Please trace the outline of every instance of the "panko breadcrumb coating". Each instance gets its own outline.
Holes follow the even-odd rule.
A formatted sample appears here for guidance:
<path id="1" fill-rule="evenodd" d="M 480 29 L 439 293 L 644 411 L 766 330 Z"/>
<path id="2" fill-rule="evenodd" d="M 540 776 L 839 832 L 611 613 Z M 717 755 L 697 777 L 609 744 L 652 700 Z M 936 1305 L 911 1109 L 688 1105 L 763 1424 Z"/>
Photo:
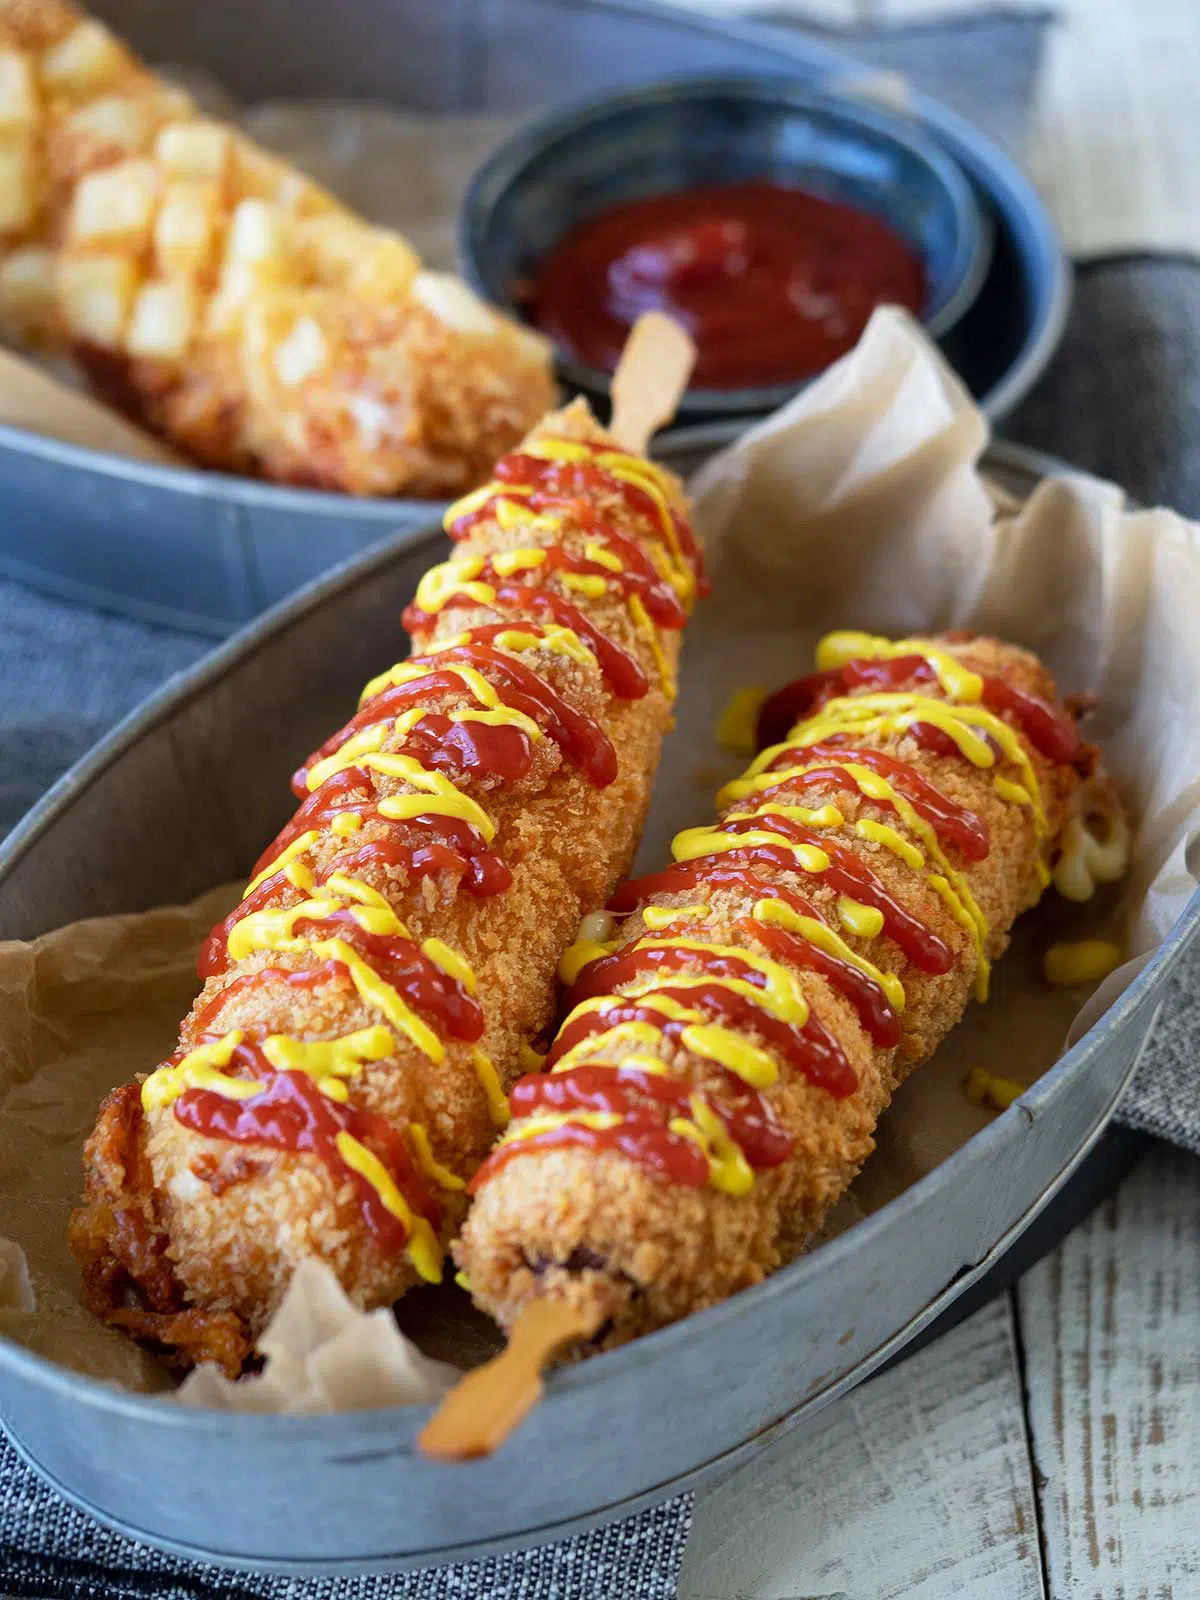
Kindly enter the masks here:
<path id="1" fill-rule="evenodd" d="M 208 467 L 360 495 L 451 496 L 483 480 L 494 462 L 554 403 L 549 347 L 541 337 L 490 308 L 450 275 L 427 271 L 402 235 L 366 224 L 317 185 L 228 126 L 204 118 L 183 90 L 154 76 L 97 20 L 58 0 L 0 0 L 0 328 L 24 344 L 70 354 L 103 397 Z"/>
<path id="2" fill-rule="evenodd" d="M 871 1153 L 877 1121 L 904 1077 L 930 1055 L 986 982 L 987 965 L 1004 952 L 1015 917 L 1036 902 L 1049 879 L 1061 829 L 1087 779 L 1094 808 L 1119 814 L 1046 669 L 1028 652 L 991 639 L 958 635 L 891 642 L 859 633 L 826 638 L 817 656 L 824 670 L 768 701 L 758 724 L 770 743 L 744 777 L 722 791 L 718 823 L 677 836 L 674 867 L 619 890 L 610 930 L 593 925 L 563 961 L 574 1004 L 542 1074 L 524 1078 L 511 1095 L 515 1121 L 472 1183 L 478 1194 L 454 1253 L 478 1304 L 507 1328 L 536 1296 L 565 1300 L 589 1316 L 596 1331 L 588 1349 L 616 1344 L 717 1302 L 788 1262 L 816 1230 Z"/>
<path id="3" fill-rule="evenodd" d="M 211 935 L 200 960 L 207 981 L 182 1029 L 178 1050 L 148 1081 L 115 1089 L 86 1148 L 86 1194 L 71 1233 L 95 1313 L 187 1361 L 210 1358 L 236 1373 L 302 1258 L 326 1259 L 359 1307 L 387 1306 L 413 1284 L 440 1276 L 443 1247 L 465 1210 L 465 1184 L 508 1114 L 503 1092 L 527 1064 L 526 1045 L 552 1021 L 556 965 L 583 916 L 604 904 L 635 851 L 670 710 L 680 632 L 700 577 L 679 486 L 666 472 L 616 447 L 581 402 L 547 418 L 497 470 L 499 478 L 449 511 L 455 557 L 427 574 L 406 617 L 415 654 L 368 685 L 360 713 L 296 775 L 301 810 L 264 855 L 242 905 Z"/>

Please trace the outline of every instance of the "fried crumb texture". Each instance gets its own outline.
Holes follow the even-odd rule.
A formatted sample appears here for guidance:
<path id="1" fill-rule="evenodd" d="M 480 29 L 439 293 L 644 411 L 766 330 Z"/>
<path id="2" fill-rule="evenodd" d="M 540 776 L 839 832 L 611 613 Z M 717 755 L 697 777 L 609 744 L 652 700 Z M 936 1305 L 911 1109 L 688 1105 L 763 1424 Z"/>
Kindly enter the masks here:
<path id="1" fill-rule="evenodd" d="M 591 1090 L 562 1115 L 567 1090 L 523 1083 L 514 1096 L 517 1119 L 476 1180 L 478 1194 L 454 1253 L 478 1304 L 508 1329 L 535 1296 L 561 1298 L 593 1314 L 592 1350 L 617 1344 L 723 1300 L 788 1262 L 820 1226 L 872 1151 L 877 1121 L 906 1075 L 930 1056 L 980 988 L 981 966 L 1003 955 L 1014 919 L 1038 900 L 1055 866 L 1057 841 L 1082 782 L 1103 788 L 1113 815 L 1116 800 L 1042 663 L 1023 650 L 990 638 L 953 635 L 897 643 L 867 640 L 866 653 L 895 664 L 885 688 L 867 674 L 826 687 L 780 744 L 719 797 L 720 819 L 702 839 L 694 829 L 676 839 L 677 867 L 622 890 L 614 936 L 577 977 L 572 1011 L 548 1064 Z M 950 953 L 939 972 L 858 907 L 800 838 L 848 851 L 889 899 Z M 988 742 L 971 760 L 953 738 L 913 726 L 945 707 L 970 719 L 979 709 L 979 680 L 996 680 L 1037 700 L 1053 717 L 1063 743 L 1053 760 L 1034 741 L 1022 716 L 1002 708 L 971 724 Z M 766 987 L 791 996 L 789 1017 L 809 1036 L 788 1056 L 745 1009 L 736 1019 L 671 983 L 729 978 L 731 951 L 759 963 L 740 974 L 764 1009 Z M 893 1011 L 891 1043 L 874 1036 L 860 988 L 811 954 L 817 923 L 837 933 L 843 957 Z M 783 1138 L 769 1164 L 733 1150 L 702 1109 L 706 1103 L 734 1127 L 730 1107 L 748 1107 Z M 734 1058 L 726 1041 L 647 1011 L 665 991 L 754 1047 L 754 1056 Z M 977 843 L 970 849 L 895 802 L 931 792 L 941 813 L 972 817 Z M 673 1182 L 662 1170 L 672 1131 L 704 1146 L 709 1171 Z M 646 1134 L 663 1081 L 683 1084 L 689 1095 Z M 670 969 L 653 969 L 638 951 L 670 939 L 684 940 Z M 836 1082 L 814 1046 L 814 1026 L 841 1059 Z M 781 900 L 812 913 L 807 924 L 762 909 Z M 905 767 L 875 765 L 874 777 L 890 773 L 891 798 L 864 767 L 875 753 Z M 791 947 L 773 937 L 781 925 L 802 935 Z M 615 1106 L 615 1128 L 595 1119 L 598 1108 Z"/>
<path id="2" fill-rule="evenodd" d="M 464 576 L 507 551 L 620 549 L 669 574 L 688 600 L 697 580 L 665 534 L 664 505 L 686 527 L 682 489 L 668 474 L 616 449 L 582 402 L 547 417 L 521 447 L 560 495 L 550 510 L 522 512 L 518 500 L 474 495 L 459 516 L 455 564 L 417 592 L 412 661 L 374 681 L 358 719 L 325 746 L 326 776 L 309 761 L 301 811 L 262 859 L 265 879 L 206 946 L 211 970 L 168 1063 L 144 1085 L 127 1084 L 110 1094 L 86 1148 L 86 1198 L 72 1221 L 71 1242 L 84 1270 L 89 1305 L 99 1316 L 187 1362 L 209 1359 L 238 1372 L 302 1259 L 328 1261 L 356 1306 L 383 1307 L 431 1276 L 467 1208 L 465 1186 L 508 1113 L 502 1096 L 522 1071 L 528 1044 L 553 1023 L 556 965 L 585 915 L 604 905 L 632 861 L 669 717 L 684 608 L 675 627 L 646 627 L 609 561 L 584 589 L 564 587 L 549 569 L 536 582 L 577 609 L 575 629 L 557 624 L 525 598 L 532 566 L 518 567 L 508 599 Z M 337 1120 L 386 1171 L 271 1142 L 274 1135 L 213 1136 L 211 1117 L 253 1119 L 268 1087 L 307 1074 L 318 1086 L 303 1104 Z M 644 679 L 641 695 L 618 694 L 583 637 L 587 631 L 619 648 Z M 473 875 L 483 860 L 512 881 L 484 893 Z M 502 734 L 504 760 L 468 756 Z M 566 733 L 590 730 L 593 764 Z M 411 1215 L 399 1231 L 388 1178 Z M 349 968 L 371 968 L 383 987 L 365 988 Z M 311 1051 L 356 1041 L 354 1059 Z M 427 998 L 404 986 L 414 971 Z"/>
<path id="3" fill-rule="evenodd" d="M 71 357 L 103 398 L 204 466 L 362 496 L 451 496 L 475 485 L 554 401 L 549 345 L 540 336 L 485 304 L 456 277 L 426 270 L 405 237 L 357 217 L 325 190 L 230 126 L 206 118 L 182 89 L 154 75 L 100 21 L 58 0 L 0 0 L 0 116 L 5 130 L 0 191 L 0 329 L 28 347 Z"/>

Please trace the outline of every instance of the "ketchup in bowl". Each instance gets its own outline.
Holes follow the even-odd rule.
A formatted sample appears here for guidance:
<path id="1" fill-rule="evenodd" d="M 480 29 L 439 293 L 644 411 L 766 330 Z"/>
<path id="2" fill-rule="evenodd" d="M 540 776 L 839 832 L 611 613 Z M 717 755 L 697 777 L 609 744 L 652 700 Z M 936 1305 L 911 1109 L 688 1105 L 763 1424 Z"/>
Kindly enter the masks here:
<path id="1" fill-rule="evenodd" d="M 925 268 L 920 256 L 891 226 L 858 208 L 765 180 L 694 188 L 619 205 L 575 227 L 553 248 L 536 273 L 528 308 L 529 318 L 569 356 L 601 370 L 612 372 L 633 321 L 649 308 L 668 312 L 688 328 L 700 349 L 693 386 L 708 389 L 763 387 L 803 379 L 823 369 L 855 344 L 875 307 L 886 301 L 919 313 L 926 296 Z"/>

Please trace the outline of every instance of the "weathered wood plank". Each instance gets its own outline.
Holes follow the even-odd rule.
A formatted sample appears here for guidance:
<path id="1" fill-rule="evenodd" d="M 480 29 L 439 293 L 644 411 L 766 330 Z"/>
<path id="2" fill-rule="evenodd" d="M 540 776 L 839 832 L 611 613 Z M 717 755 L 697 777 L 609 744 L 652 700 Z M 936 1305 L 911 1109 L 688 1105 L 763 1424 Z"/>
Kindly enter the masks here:
<path id="1" fill-rule="evenodd" d="M 680 1600 L 804 1600 L 811 1598 L 938 1600 L 969 1594 L 972 1600 L 1040 1600 L 1044 1592 L 1034 1501 L 1009 1300 L 1005 1296 L 905 1364 L 834 1404 L 812 1429 L 778 1443 L 728 1481 L 699 1495 L 680 1587 Z"/>
<path id="2" fill-rule="evenodd" d="M 1020 1282 L 1018 1297 L 1034 1455 L 1042 1476 L 1041 1510 L 1052 1594 L 1078 1600 L 1192 1600 L 1200 1593 L 1200 1162 L 1165 1146 L 1155 1150 L 1109 1201 Z"/>

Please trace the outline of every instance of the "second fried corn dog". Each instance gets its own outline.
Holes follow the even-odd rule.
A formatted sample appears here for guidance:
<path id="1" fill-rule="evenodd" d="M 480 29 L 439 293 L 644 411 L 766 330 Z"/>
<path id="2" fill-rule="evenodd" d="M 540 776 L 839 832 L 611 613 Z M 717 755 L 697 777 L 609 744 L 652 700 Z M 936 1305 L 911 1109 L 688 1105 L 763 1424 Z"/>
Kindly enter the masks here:
<path id="1" fill-rule="evenodd" d="M 604 902 L 635 849 L 671 704 L 678 640 L 701 575 L 678 484 L 660 468 L 621 448 L 579 403 L 547 419 L 497 469 L 497 478 L 447 514 L 456 557 L 426 574 L 406 618 L 415 654 L 367 686 L 359 713 L 296 774 L 302 807 L 263 857 L 241 904 L 212 934 L 200 960 L 207 983 L 183 1026 L 178 1050 L 146 1081 L 110 1094 L 88 1146 L 86 1198 L 71 1227 L 93 1311 L 187 1360 L 214 1359 L 235 1373 L 303 1257 L 324 1257 L 359 1306 L 387 1305 L 412 1284 L 440 1277 L 443 1243 L 465 1207 L 465 1183 L 508 1114 L 503 1092 L 521 1069 L 523 1041 L 545 1027 L 553 1010 L 555 965 L 583 912 Z"/>
<path id="2" fill-rule="evenodd" d="M 611 904 L 615 918 L 596 920 L 563 963 L 574 1004 L 541 1073 L 521 1080 L 511 1096 L 515 1122 L 472 1183 L 478 1195 L 455 1253 L 478 1303 L 508 1328 L 534 1299 L 561 1300 L 593 1331 L 592 1347 L 620 1342 L 719 1301 L 790 1259 L 817 1228 L 872 1150 L 874 1129 L 895 1088 L 957 1022 L 971 994 L 985 995 L 989 963 L 1004 951 L 1014 918 L 1042 894 L 1061 830 L 1094 762 L 1039 661 L 1020 649 L 983 638 L 888 640 L 842 633 L 822 642 L 819 673 L 767 707 L 776 740 L 722 796 L 718 822 L 677 836 L 673 868 L 624 886 Z M 452 1455 L 458 1417 L 434 1446 Z"/>
<path id="3" fill-rule="evenodd" d="M 401 235 L 363 223 L 325 191 L 231 128 L 201 117 L 184 92 L 152 75 L 102 24 L 59 0 L 0 0 L 0 324 L 11 337 L 72 355 L 101 394 L 207 466 L 362 495 L 451 495 L 477 484 L 553 400 L 547 342 L 484 305 L 457 278 L 427 271 Z"/>

